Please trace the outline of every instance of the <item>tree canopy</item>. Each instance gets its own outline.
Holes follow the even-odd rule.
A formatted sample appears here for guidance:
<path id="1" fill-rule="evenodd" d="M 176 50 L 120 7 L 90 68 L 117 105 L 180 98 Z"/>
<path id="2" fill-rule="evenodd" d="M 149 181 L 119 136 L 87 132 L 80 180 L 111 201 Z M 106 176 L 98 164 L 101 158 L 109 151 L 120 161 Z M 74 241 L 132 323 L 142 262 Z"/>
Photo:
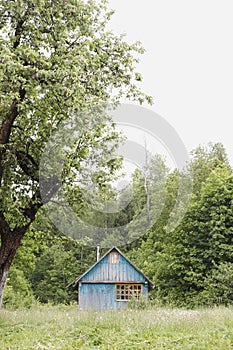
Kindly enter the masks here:
<path id="1" fill-rule="evenodd" d="M 1 237 L 0 260 L 0 304 L 7 274 L 13 258 L 23 236 L 35 218 L 36 214 L 43 203 L 40 196 L 39 185 L 39 166 L 42 153 L 49 138 L 62 122 L 74 115 L 79 116 L 80 126 L 79 135 L 75 148 L 75 157 L 68 159 L 80 174 L 82 170 L 81 161 L 85 159 L 88 149 L 93 150 L 109 126 L 104 118 L 96 121 L 91 119 L 83 121 L 80 112 L 98 105 L 105 106 L 111 102 L 117 103 L 122 96 L 141 102 L 151 99 L 139 91 L 137 83 L 142 78 L 134 69 L 138 59 L 134 56 L 143 52 L 139 43 L 129 45 L 122 36 L 116 36 L 105 28 L 113 12 L 108 10 L 107 1 L 51 0 L 20 0 L 7 2 L 2 0 L 0 4 L 0 159 L 0 231 Z M 117 141 L 116 134 L 108 129 L 109 137 L 102 140 L 102 147 L 108 147 L 111 140 Z M 55 194 L 49 187 L 47 201 Z M 83 122 L 88 123 L 82 131 Z"/>

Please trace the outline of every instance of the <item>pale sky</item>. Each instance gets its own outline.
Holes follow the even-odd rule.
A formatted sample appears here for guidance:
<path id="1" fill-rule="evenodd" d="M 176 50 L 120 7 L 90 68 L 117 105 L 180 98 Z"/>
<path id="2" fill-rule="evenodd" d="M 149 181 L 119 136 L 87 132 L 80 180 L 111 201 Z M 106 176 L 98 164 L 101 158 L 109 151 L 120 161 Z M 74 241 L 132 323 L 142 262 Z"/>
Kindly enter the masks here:
<path id="1" fill-rule="evenodd" d="M 222 142 L 226 149 L 230 160 L 233 166 L 233 139 L 232 135 L 233 97 L 233 0 L 227 0 L 174 0 L 109 0 L 110 8 L 117 10 L 112 18 L 110 26 L 115 33 L 127 33 L 127 42 L 141 41 L 147 52 L 142 56 L 138 69 L 142 74 L 144 78 L 142 86 L 144 91 L 153 96 L 155 104 L 150 108 L 167 120 L 175 128 L 189 152 L 200 144 L 204 145 L 210 142 Z"/>

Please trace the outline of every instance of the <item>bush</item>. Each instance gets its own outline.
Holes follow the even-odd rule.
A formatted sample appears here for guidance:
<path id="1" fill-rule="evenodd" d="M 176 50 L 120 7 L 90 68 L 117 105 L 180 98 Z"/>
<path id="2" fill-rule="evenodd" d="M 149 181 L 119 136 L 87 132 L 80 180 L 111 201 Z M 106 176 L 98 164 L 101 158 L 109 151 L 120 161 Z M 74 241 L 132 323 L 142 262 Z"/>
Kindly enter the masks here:
<path id="1" fill-rule="evenodd" d="M 137 310 L 135 309 L 139 310 L 143 310 L 149 307 L 150 305 L 150 304 L 146 297 L 142 295 L 137 299 L 136 297 L 132 297 L 128 303 L 128 306 L 130 309 Z"/>
<path id="2" fill-rule="evenodd" d="M 37 302 L 34 296 L 29 283 L 25 277 L 23 271 L 18 269 L 13 266 L 12 267 L 9 274 L 9 276 L 4 293 L 4 299 L 3 303 L 4 307 L 12 309 L 21 308 L 25 307 L 29 308 L 37 303 Z"/>
<path id="3" fill-rule="evenodd" d="M 203 298 L 203 303 L 209 305 L 223 305 L 228 306 L 233 304 L 233 263 L 228 262 L 224 262 L 212 270 L 211 274 L 207 277 L 204 283 L 204 290 L 201 295 Z"/>

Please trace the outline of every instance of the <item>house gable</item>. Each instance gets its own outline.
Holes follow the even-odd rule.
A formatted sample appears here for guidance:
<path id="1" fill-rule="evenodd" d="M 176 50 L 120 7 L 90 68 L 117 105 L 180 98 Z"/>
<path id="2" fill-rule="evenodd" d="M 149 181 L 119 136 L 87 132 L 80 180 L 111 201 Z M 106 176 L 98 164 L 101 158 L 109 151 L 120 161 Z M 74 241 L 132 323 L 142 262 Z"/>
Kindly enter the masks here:
<path id="1" fill-rule="evenodd" d="M 113 250 L 107 255 L 87 273 L 82 277 L 82 282 L 104 282 L 120 283 L 133 282 L 138 283 L 140 282 L 145 283 L 145 276 L 133 267 L 120 253 L 115 250 Z M 111 256 L 112 252 L 119 254 L 119 262 L 111 262 Z"/>
<path id="2" fill-rule="evenodd" d="M 88 270 L 71 284 L 72 288 L 77 288 L 79 283 L 148 283 L 149 287 L 149 290 L 154 287 L 152 282 L 116 247 L 113 247 L 98 261 Z M 119 255 L 119 260 L 115 257 L 113 257 L 114 253 Z"/>

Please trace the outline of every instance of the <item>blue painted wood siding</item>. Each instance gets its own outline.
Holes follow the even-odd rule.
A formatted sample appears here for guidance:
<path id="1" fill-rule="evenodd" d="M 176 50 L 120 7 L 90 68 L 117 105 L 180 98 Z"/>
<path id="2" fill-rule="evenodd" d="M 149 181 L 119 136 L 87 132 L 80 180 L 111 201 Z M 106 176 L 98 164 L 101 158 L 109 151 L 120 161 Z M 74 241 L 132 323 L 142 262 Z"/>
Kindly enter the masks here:
<path id="1" fill-rule="evenodd" d="M 95 284 L 80 284 L 79 289 L 79 311 L 86 310 L 94 311 L 101 310 L 114 310 L 126 307 L 128 303 L 127 301 L 117 301 L 116 299 L 115 284 L 99 284 L 101 283 Z M 146 298 L 148 293 L 147 285 L 143 285 L 142 293 Z"/>
<path id="2" fill-rule="evenodd" d="M 120 262 L 115 264 L 109 262 L 109 255 L 108 255 L 95 266 L 83 277 L 81 281 L 100 282 L 128 282 L 133 282 L 137 283 L 141 282 L 145 282 L 145 277 L 132 266 L 124 257 L 120 255 Z"/>
<path id="3" fill-rule="evenodd" d="M 115 292 L 115 288 L 114 284 L 83 284 L 80 286 L 79 299 L 79 310 L 93 310 L 91 311 L 100 310 L 115 309 L 120 308 L 126 306 L 127 303 L 123 303 L 126 305 L 120 305 L 120 303 L 117 303 L 114 296 Z"/>

